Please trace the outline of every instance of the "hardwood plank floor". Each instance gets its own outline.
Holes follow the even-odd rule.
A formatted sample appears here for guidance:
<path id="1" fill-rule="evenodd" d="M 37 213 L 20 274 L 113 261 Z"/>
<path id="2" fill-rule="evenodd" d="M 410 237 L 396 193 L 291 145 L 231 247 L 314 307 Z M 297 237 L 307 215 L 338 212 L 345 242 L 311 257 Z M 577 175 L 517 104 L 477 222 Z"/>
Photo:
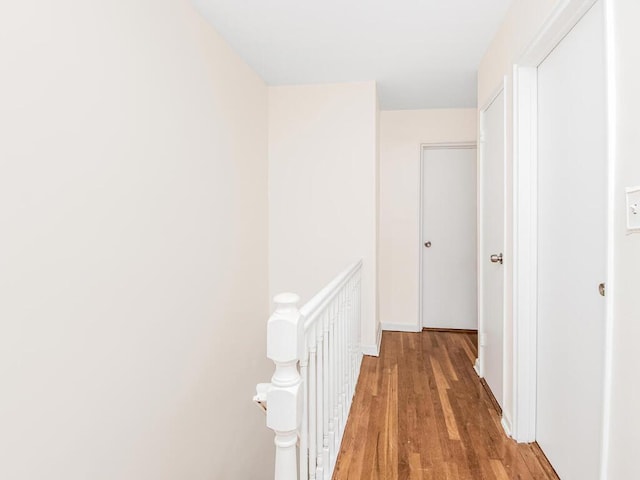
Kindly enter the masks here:
<path id="1" fill-rule="evenodd" d="M 505 435 L 497 412 L 472 367 L 476 357 L 477 334 L 424 331 L 419 333 L 384 332 L 380 358 L 365 357 L 356 392 L 333 477 L 334 480 L 476 480 L 509 479 L 538 480 L 559 479 L 536 444 L 517 444 Z"/>

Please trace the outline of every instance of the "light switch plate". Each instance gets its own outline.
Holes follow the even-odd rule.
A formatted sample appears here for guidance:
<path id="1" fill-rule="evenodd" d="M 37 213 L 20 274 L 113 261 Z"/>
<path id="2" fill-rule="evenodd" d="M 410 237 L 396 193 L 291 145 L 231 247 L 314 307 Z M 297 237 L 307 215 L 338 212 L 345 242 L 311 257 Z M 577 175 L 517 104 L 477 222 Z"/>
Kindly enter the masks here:
<path id="1" fill-rule="evenodd" d="M 627 221 L 627 229 L 628 233 L 640 233 L 640 186 L 635 187 L 630 187 L 626 189 L 626 199 Z"/>

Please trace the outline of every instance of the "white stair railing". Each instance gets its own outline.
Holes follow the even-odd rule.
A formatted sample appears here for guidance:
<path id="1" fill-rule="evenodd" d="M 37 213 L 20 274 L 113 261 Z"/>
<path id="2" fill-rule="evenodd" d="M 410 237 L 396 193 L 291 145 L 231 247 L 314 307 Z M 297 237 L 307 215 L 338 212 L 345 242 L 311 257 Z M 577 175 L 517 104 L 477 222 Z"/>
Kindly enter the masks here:
<path id="1" fill-rule="evenodd" d="M 274 361 L 276 368 L 270 384 L 258 384 L 255 401 L 266 406 L 267 426 L 275 432 L 276 458 L 274 480 L 329 480 L 332 476 L 361 366 L 362 358 L 360 341 L 361 297 L 361 260 L 345 270 L 301 308 L 297 308 L 299 297 L 288 292 L 274 297 L 275 310 L 268 322 L 267 335 L 267 356 Z"/>

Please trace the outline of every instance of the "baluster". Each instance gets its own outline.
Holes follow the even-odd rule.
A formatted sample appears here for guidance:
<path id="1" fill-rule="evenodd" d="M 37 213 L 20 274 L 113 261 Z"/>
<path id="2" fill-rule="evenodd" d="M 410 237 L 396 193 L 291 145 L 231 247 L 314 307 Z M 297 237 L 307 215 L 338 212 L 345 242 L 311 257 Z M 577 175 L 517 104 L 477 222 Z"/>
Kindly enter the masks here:
<path id="1" fill-rule="evenodd" d="M 361 362 L 364 355 L 362 353 L 362 336 L 361 325 L 362 321 L 361 302 L 361 278 L 359 274 L 356 283 L 356 315 L 357 319 L 356 324 L 356 336 L 359 342 L 358 346 L 357 367 L 357 371 L 360 372 L 361 366 Z M 374 340 L 377 341 L 377 338 Z"/>
<path id="2" fill-rule="evenodd" d="M 359 320 L 357 313 L 357 279 L 354 277 L 352 288 L 352 302 L 353 306 L 351 332 L 352 330 L 352 346 L 353 364 L 352 368 L 353 379 L 352 396 L 355 396 L 358 378 L 358 372 L 357 361 L 360 350 L 359 340 L 357 334 L 357 323 Z"/>
<path id="3" fill-rule="evenodd" d="M 324 480 L 329 480 L 331 472 L 330 457 L 330 438 L 329 434 L 330 428 L 330 380 L 329 382 L 330 373 L 329 350 L 330 336 L 329 314 L 327 310 L 323 316 L 323 335 L 324 339 L 323 346 L 323 431 L 323 452 L 322 450 L 323 459 L 322 463 L 324 472 Z"/>
<path id="4" fill-rule="evenodd" d="M 309 414 L 308 416 L 309 392 L 308 371 L 309 357 L 307 345 L 307 336 L 305 333 L 303 345 L 303 355 L 300 361 L 300 369 L 302 380 L 303 401 L 302 420 L 299 435 L 299 459 L 298 463 L 300 473 L 299 480 L 308 480 L 309 453 L 308 448 Z"/>
<path id="5" fill-rule="evenodd" d="M 359 307 L 359 298 L 360 292 L 358 286 L 358 278 L 356 277 L 354 288 L 354 309 L 355 313 L 354 320 L 354 334 L 355 365 L 355 374 L 356 386 L 360 370 L 360 366 L 359 362 L 363 355 L 362 353 L 361 340 L 359 330 L 359 324 L 361 320 L 360 316 Z"/>
<path id="6" fill-rule="evenodd" d="M 347 403 L 347 412 L 349 411 L 351 403 L 350 398 L 351 400 L 351 334 L 350 330 L 351 320 L 351 307 L 350 302 L 351 298 L 350 293 L 351 279 L 345 287 L 345 300 L 346 304 L 345 325 L 345 331 L 346 345 L 345 350 L 346 360 L 345 379 Z"/>
<path id="7" fill-rule="evenodd" d="M 335 454 L 335 441 L 336 419 L 337 406 L 336 403 L 336 387 L 335 383 L 336 375 L 335 371 L 336 367 L 336 357 L 335 320 L 335 313 L 334 304 L 332 303 L 329 308 L 329 394 L 329 445 L 330 469 L 333 471 Z"/>
<path id="8" fill-rule="evenodd" d="M 339 432 L 339 436 L 337 440 L 337 450 L 339 448 L 346 421 L 346 417 L 345 408 L 346 400 L 344 380 L 344 374 L 345 360 L 344 356 L 345 350 L 345 337 L 344 333 L 345 317 L 345 306 L 344 289 L 339 294 L 339 312 L 338 316 L 339 344 L 339 374 L 338 378 L 340 395 L 339 400 L 339 423 L 340 427 Z"/>
<path id="9" fill-rule="evenodd" d="M 350 343 L 350 375 L 351 373 L 350 382 L 351 382 L 350 397 L 353 398 L 355 394 L 355 389 L 357 382 L 355 365 L 356 361 L 357 350 L 355 334 L 355 286 L 353 278 L 350 283 L 349 297 L 350 299 L 350 317 L 349 321 Z"/>
<path id="10" fill-rule="evenodd" d="M 316 322 L 312 325 L 308 334 L 309 350 L 309 377 L 308 390 L 309 394 L 308 401 L 308 420 L 309 424 L 308 435 L 308 478 L 311 480 L 316 480 L 317 444 L 317 401 L 318 397 L 317 386 L 317 364 L 316 359 L 317 353 Z"/>
<path id="11" fill-rule="evenodd" d="M 297 306 L 300 297 L 294 294 L 281 294 L 273 298 L 277 308 L 269 320 L 267 330 L 267 356 L 274 362 L 276 367 L 271 383 L 271 388 L 267 394 L 267 426 L 275 432 L 276 457 L 274 480 L 297 480 L 297 458 L 296 451 L 297 435 L 302 413 L 302 382 L 297 365 L 302 352 L 303 321 Z"/>
<path id="12" fill-rule="evenodd" d="M 342 327 L 343 343 L 343 362 L 342 387 L 344 400 L 343 401 L 343 433 L 346 426 L 350 404 L 349 389 L 349 354 L 348 333 L 349 317 L 348 294 L 348 283 L 343 291 L 343 301 L 344 307 Z"/>
<path id="13" fill-rule="evenodd" d="M 348 379 L 347 344 L 347 337 L 346 333 L 347 321 L 347 303 L 346 290 L 343 290 L 341 295 L 342 299 L 342 317 L 341 326 L 342 346 L 341 350 L 342 354 L 341 392 L 342 396 L 342 425 L 341 440 L 346 426 L 348 408 L 348 403 L 347 393 Z"/>
<path id="14" fill-rule="evenodd" d="M 343 293 L 344 303 L 343 334 L 344 338 L 343 349 L 343 362 L 344 360 L 343 373 L 344 411 L 343 418 L 344 416 L 345 429 L 350 405 L 349 398 L 349 340 L 348 331 L 349 321 L 348 298 L 348 283 Z"/>
<path id="15" fill-rule="evenodd" d="M 333 429 L 332 442 L 330 446 L 331 450 L 331 460 L 332 472 L 334 468 L 337 455 L 337 446 L 339 431 L 338 402 L 339 396 L 338 365 L 338 343 L 337 326 L 338 304 L 335 298 L 332 304 L 332 316 L 331 331 L 333 336 L 332 375 L 333 396 L 332 409 Z"/>
<path id="16" fill-rule="evenodd" d="M 346 353 L 347 357 L 347 367 L 346 376 L 347 394 L 348 404 L 347 413 L 350 410 L 352 397 L 352 389 L 353 371 L 352 367 L 353 361 L 352 354 L 352 333 L 351 329 L 353 312 L 352 309 L 352 297 L 351 293 L 352 281 L 351 279 L 347 285 L 346 292 L 347 312 L 345 329 L 347 341 Z"/>
<path id="17" fill-rule="evenodd" d="M 323 480 L 324 476 L 324 461 L 323 457 L 324 437 L 324 416 L 324 407 L 326 404 L 324 398 L 324 344 L 324 331 L 322 319 L 321 318 L 317 325 L 318 343 L 317 347 L 318 351 L 317 367 L 318 371 L 316 376 L 317 390 L 316 396 L 318 403 L 316 410 L 317 417 L 316 424 L 316 445 L 318 450 L 314 453 L 317 455 L 316 466 L 316 479 Z"/>
<path id="18" fill-rule="evenodd" d="M 335 442 L 335 454 L 337 459 L 339 441 L 340 443 L 341 419 L 341 412 L 342 404 L 341 406 L 340 369 L 341 365 L 340 364 L 341 343 L 340 332 L 340 299 L 338 294 L 335 300 L 335 323 L 336 353 L 335 357 L 336 361 L 336 366 L 335 370 L 336 374 L 335 382 L 336 388 L 335 393 L 336 397 L 335 434 L 334 440 Z"/>
<path id="19" fill-rule="evenodd" d="M 361 324 L 362 320 L 361 313 L 361 286 L 360 277 L 358 276 L 356 284 L 356 318 L 357 316 L 356 325 L 356 336 L 358 340 L 358 352 L 357 361 L 358 359 L 357 368 L 358 372 L 360 371 L 362 358 L 364 357 L 362 350 L 362 341 Z"/>

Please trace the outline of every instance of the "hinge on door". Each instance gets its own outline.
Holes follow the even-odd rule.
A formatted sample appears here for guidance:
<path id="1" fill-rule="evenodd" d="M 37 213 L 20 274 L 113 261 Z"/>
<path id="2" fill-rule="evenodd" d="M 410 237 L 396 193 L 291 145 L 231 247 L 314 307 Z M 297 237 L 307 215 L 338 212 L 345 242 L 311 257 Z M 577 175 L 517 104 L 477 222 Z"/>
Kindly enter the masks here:
<path id="1" fill-rule="evenodd" d="M 600 283 L 598 289 L 599 287 L 599 291 L 600 295 L 604 297 L 606 294 L 606 284 L 604 283 Z"/>

